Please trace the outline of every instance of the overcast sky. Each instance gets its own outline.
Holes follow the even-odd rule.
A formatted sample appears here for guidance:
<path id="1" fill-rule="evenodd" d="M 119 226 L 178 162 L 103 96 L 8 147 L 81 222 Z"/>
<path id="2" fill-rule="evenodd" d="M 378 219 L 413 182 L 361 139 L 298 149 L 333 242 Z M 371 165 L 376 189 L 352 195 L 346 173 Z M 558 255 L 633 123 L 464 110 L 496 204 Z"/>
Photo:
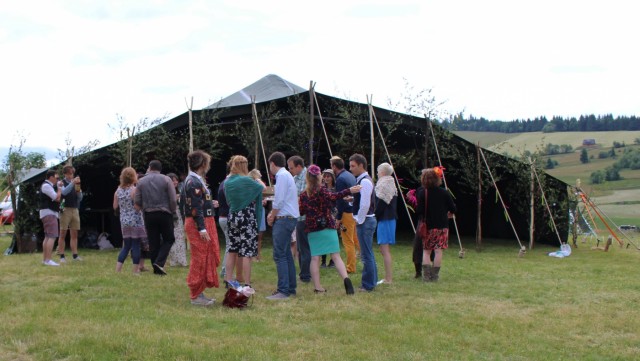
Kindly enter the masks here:
<path id="1" fill-rule="evenodd" d="M 185 98 L 194 97 L 194 109 L 200 109 L 239 90 L 268 74 L 275 74 L 305 89 L 315 80 L 317 92 L 366 102 L 366 95 L 373 95 L 373 104 L 387 108 L 388 100 L 399 101 L 405 90 L 405 80 L 416 90 L 431 88 L 439 101 L 444 101 L 442 111 L 505 120 L 545 115 L 576 116 L 588 114 L 640 115 L 640 73 L 638 69 L 637 8 L 634 1 L 526 1 L 422 0 L 262 1 L 146 0 L 124 1 L 0 1 L 0 105 L 1 129 L 0 154 L 4 160 L 7 148 L 24 135 L 27 149 L 48 148 L 47 158 L 55 158 L 57 148 L 64 148 L 67 135 L 79 147 L 96 138 L 105 146 L 116 139 L 107 126 L 117 124 L 117 114 L 133 125 L 142 117 L 176 116 L 186 111 Z"/>

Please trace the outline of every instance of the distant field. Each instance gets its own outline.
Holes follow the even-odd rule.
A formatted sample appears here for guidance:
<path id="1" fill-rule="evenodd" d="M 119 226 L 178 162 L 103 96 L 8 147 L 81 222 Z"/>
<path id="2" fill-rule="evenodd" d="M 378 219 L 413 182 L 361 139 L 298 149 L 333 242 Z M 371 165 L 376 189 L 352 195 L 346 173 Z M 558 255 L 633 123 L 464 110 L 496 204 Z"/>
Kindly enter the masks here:
<path id="1" fill-rule="evenodd" d="M 630 145 L 633 144 L 635 139 L 640 137 L 640 131 L 619 131 L 597 132 L 567 132 L 545 133 L 540 132 L 516 133 L 478 132 L 462 131 L 454 133 L 474 143 L 480 142 L 481 146 L 485 147 L 492 150 L 500 150 L 505 149 L 511 154 L 517 154 L 524 150 L 535 151 L 537 147 L 543 146 L 548 143 L 557 144 L 568 144 L 576 148 L 582 145 L 583 138 L 595 138 L 597 145 L 601 147 L 611 147 L 614 141 L 623 142 Z M 513 150 L 507 149 L 511 147 L 515 148 Z"/>
<path id="2" fill-rule="evenodd" d="M 617 224 L 640 224 L 640 170 L 630 170 L 626 169 L 620 172 L 623 180 L 596 185 L 590 184 L 590 174 L 598 170 L 603 170 L 615 163 L 616 159 L 598 159 L 598 153 L 611 150 L 614 141 L 623 142 L 629 147 L 640 147 L 634 144 L 635 139 L 640 137 L 640 131 L 582 132 L 570 132 L 548 133 L 537 132 L 529 133 L 519 133 L 473 132 L 454 132 L 460 136 L 474 143 L 480 142 L 481 146 L 502 153 L 506 153 L 516 156 L 527 150 L 534 152 L 538 149 L 549 143 L 560 145 L 569 144 L 575 149 L 581 147 L 584 138 L 595 138 L 597 146 L 586 148 L 591 161 L 586 164 L 581 163 L 579 149 L 572 153 L 556 155 L 549 157 L 559 163 L 555 168 L 546 171 L 570 185 L 576 185 L 576 179 L 581 179 L 582 188 L 601 208 L 608 216 L 612 217 Z M 619 148 L 616 153 L 621 154 L 625 149 Z"/>

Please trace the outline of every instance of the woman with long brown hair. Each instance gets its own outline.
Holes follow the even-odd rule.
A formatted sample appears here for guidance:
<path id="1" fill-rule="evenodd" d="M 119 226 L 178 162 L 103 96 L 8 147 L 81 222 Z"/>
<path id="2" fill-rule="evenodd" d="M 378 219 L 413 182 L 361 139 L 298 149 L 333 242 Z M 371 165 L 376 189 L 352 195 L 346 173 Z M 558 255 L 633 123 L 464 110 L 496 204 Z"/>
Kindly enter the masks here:
<path id="1" fill-rule="evenodd" d="M 310 165 L 306 177 L 306 190 L 299 195 L 299 207 L 301 215 L 306 215 L 305 224 L 305 231 L 308 235 L 312 259 L 310 267 L 311 277 L 315 287 L 314 293 L 326 293 L 320 282 L 319 265 L 321 255 L 330 254 L 336 269 L 343 281 L 346 293 L 350 295 L 354 293 L 353 285 L 348 276 L 345 265 L 341 258 L 335 219 L 331 213 L 335 201 L 350 194 L 359 192 L 361 186 L 354 186 L 335 193 L 329 192 L 327 188 L 322 186 L 321 173 L 320 168 L 316 165 Z"/>
<path id="2" fill-rule="evenodd" d="M 448 239 L 449 223 L 448 219 L 452 217 L 456 209 L 455 205 L 449 191 L 441 187 L 442 183 L 443 170 L 440 166 L 434 168 L 430 168 L 423 172 L 421 177 L 422 191 L 418 190 L 416 197 L 418 200 L 416 210 L 422 222 L 426 223 L 427 229 L 427 236 L 422 239 L 423 247 L 422 267 L 423 271 L 422 277 L 424 282 L 437 282 L 439 278 L 439 274 L 442 260 L 443 250 L 448 248 Z M 436 254 L 432 264 L 431 260 L 431 253 Z M 426 212 L 425 209 L 425 197 L 426 199 Z"/>

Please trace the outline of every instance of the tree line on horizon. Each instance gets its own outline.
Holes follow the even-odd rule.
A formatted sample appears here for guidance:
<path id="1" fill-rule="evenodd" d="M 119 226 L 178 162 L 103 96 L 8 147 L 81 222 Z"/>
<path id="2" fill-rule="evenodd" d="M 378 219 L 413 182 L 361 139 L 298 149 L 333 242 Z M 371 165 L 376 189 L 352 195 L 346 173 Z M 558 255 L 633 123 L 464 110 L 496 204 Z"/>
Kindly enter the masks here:
<path id="1" fill-rule="evenodd" d="M 634 116 L 619 116 L 615 117 L 611 114 L 601 115 L 582 115 L 578 118 L 574 117 L 566 117 L 554 116 L 550 120 L 543 116 L 532 119 L 518 119 L 510 121 L 493 120 L 489 120 L 483 117 L 477 117 L 470 115 L 466 118 L 464 114 L 460 113 L 437 123 L 448 130 L 457 131 L 497 132 L 506 133 L 541 132 L 549 133 L 554 132 L 574 132 L 640 130 L 640 117 Z"/>

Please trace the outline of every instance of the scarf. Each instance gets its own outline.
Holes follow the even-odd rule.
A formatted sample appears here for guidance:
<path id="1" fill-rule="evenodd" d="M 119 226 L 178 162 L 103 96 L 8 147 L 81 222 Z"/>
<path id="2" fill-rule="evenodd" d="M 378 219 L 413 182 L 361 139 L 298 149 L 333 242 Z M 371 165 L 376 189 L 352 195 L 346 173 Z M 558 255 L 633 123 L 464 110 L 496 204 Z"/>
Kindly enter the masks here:
<path id="1" fill-rule="evenodd" d="M 256 200 L 256 219 L 260 222 L 262 211 L 262 196 L 263 186 L 248 176 L 241 176 L 236 174 L 228 177 L 224 183 L 224 190 L 228 205 L 231 212 L 236 212 L 248 206 L 252 201 Z"/>
<path id="2" fill-rule="evenodd" d="M 384 176 L 379 178 L 377 182 L 375 188 L 375 196 L 384 201 L 385 203 L 390 204 L 390 203 L 394 196 L 397 196 L 397 190 L 395 186 L 394 178 L 391 176 Z"/>

